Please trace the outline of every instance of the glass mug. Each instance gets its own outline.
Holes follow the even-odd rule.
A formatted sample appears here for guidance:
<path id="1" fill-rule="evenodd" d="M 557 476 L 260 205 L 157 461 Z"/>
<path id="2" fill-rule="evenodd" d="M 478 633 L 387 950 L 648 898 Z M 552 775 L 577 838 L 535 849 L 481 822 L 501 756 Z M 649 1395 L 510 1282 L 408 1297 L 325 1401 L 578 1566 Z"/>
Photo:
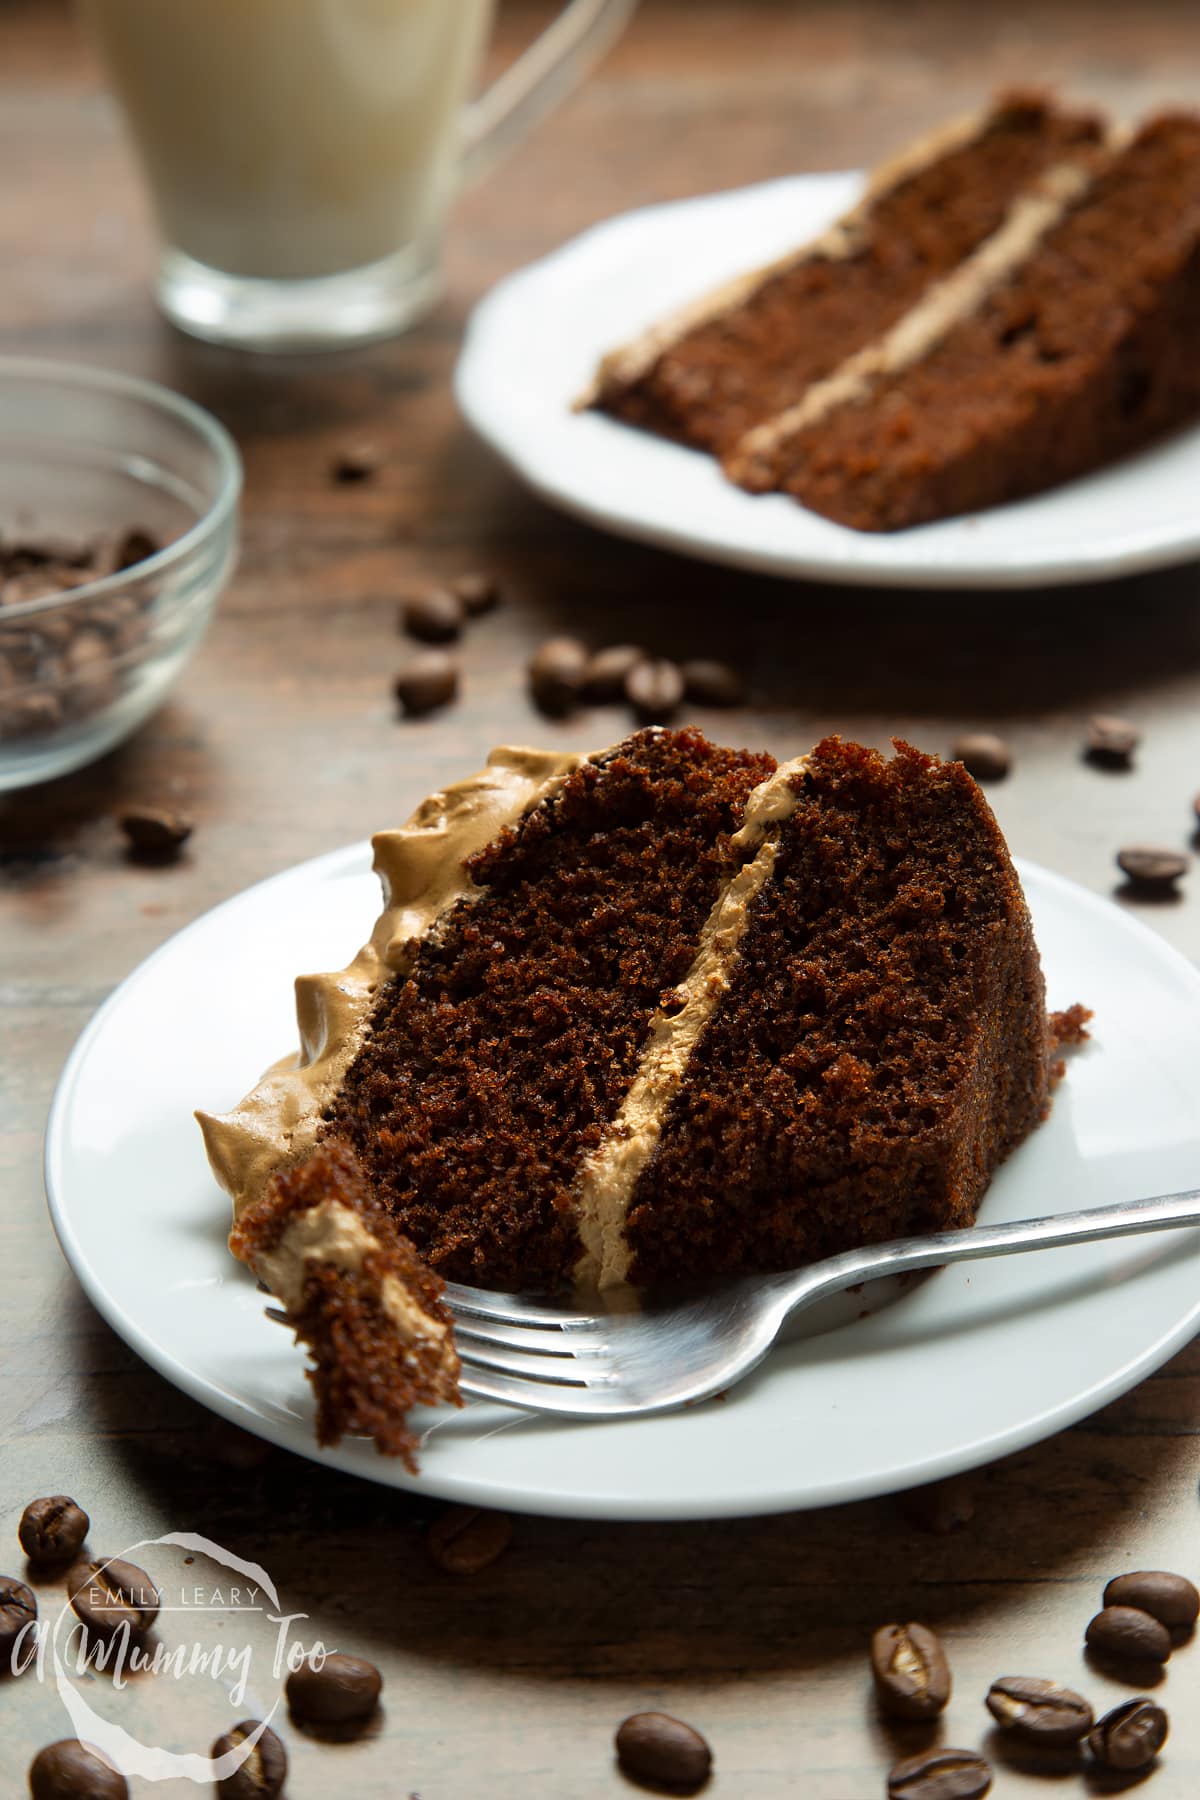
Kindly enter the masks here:
<path id="1" fill-rule="evenodd" d="M 466 105 L 491 25 L 494 0 L 82 0 L 147 176 L 163 240 L 156 292 L 169 319 L 193 336 L 259 351 L 334 348 L 395 332 L 423 313 L 437 293 L 440 233 L 456 188 L 486 167 L 579 79 L 627 21 L 637 0 L 572 0 L 536 42 L 478 100 Z"/>

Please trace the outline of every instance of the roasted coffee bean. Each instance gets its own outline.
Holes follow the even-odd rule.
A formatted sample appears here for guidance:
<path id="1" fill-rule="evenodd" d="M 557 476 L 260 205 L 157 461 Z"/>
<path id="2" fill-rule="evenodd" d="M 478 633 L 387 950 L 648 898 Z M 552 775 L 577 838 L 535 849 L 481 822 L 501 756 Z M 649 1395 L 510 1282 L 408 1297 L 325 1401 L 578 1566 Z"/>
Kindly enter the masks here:
<path id="1" fill-rule="evenodd" d="M 1187 1629 L 1194 1625 L 1200 1613 L 1200 1594 L 1194 1584 L 1184 1576 L 1165 1571 L 1138 1571 L 1116 1577 L 1109 1581 L 1103 1593 L 1103 1606 L 1125 1606 L 1138 1608 L 1158 1620 L 1169 1629 Z"/>
<path id="2" fill-rule="evenodd" d="M 331 1725 L 357 1723 L 365 1720 L 375 1711 L 382 1689 L 382 1678 L 378 1669 L 367 1660 L 343 1653 L 330 1653 L 319 1667 L 310 1659 L 288 1677 L 285 1687 L 289 1707 L 297 1720 L 304 1723 Z"/>
<path id="3" fill-rule="evenodd" d="M 430 649 L 414 655 L 396 677 L 393 684 L 395 697 L 403 712 L 409 716 L 424 716 L 454 701 L 458 691 L 459 677 L 457 664 L 445 651 Z"/>
<path id="4" fill-rule="evenodd" d="M 626 696 L 641 723 L 664 723 L 674 715 L 683 697 L 684 681 L 678 665 L 667 659 L 658 658 L 643 661 L 630 670 L 625 683 Z"/>
<path id="5" fill-rule="evenodd" d="M 938 1535 L 947 1535 L 960 1529 L 976 1516 L 973 1490 L 970 1482 L 965 1476 L 954 1476 L 903 1492 L 896 1498 L 900 1509 L 909 1520 L 920 1528 Z"/>
<path id="6" fill-rule="evenodd" d="M 75 1564 L 66 1576 L 67 1593 L 73 1608 L 84 1625 L 101 1637 L 111 1637 L 124 1624 L 132 1634 L 139 1635 L 149 1630 L 158 1616 L 161 1598 L 150 1577 L 137 1566 L 118 1559 L 107 1560 L 92 1559 Z"/>
<path id="7" fill-rule="evenodd" d="M 1149 1698 L 1140 1697 L 1129 1700 L 1112 1709 L 1098 1721 L 1088 1737 L 1088 1746 L 1096 1760 L 1103 1766 L 1114 1771 L 1129 1772 L 1147 1767 L 1155 1758 L 1165 1742 L 1168 1734 L 1168 1718 L 1165 1712 Z"/>
<path id="8" fill-rule="evenodd" d="M 31 1800 L 128 1800 L 128 1785 L 124 1778 L 97 1750 L 75 1739 L 67 1739 L 51 1744 L 40 1751 L 29 1768 L 28 1780 Z"/>
<path id="9" fill-rule="evenodd" d="M 615 1744 L 618 1761 L 623 1771 L 638 1781 L 665 1786 L 676 1792 L 695 1792 L 705 1783 L 712 1767 L 712 1752 L 705 1739 L 691 1726 L 669 1715 L 657 1712 L 644 1712 L 627 1717 L 616 1731 Z"/>
<path id="10" fill-rule="evenodd" d="M 730 666 L 719 661 L 699 659 L 684 661 L 681 666 L 685 696 L 690 701 L 714 708 L 739 706 L 744 703 L 746 696 L 745 682 L 740 674 Z"/>
<path id="11" fill-rule="evenodd" d="M 13 1666 L 13 1654 L 27 1629 L 36 1622 L 37 1614 L 37 1600 L 32 1590 L 14 1577 L 0 1576 L 0 1672 L 10 1671 Z"/>
<path id="12" fill-rule="evenodd" d="M 119 825 L 126 838 L 130 854 L 147 859 L 167 860 L 176 857 L 192 834 L 194 827 L 189 819 L 168 809 L 145 806 L 127 808 L 119 817 Z"/>
<path id="13" fill-rule="evenodd" d="M 987 1761 L 975 1751 L 951 1748 L 935 1748 L 905 1759 L 891 1769 L 887 1777 L 889 1800 L 978 1800 L 989 1791 L 992 1781 L 992 1771 Z"/>
<path id="14" fill-rule="evenodd" d="M 499 585 L 495 578 L 483 572 L 467 572 L 455 578 L 451 584 L 452 590 L 462 603 L 466 616 L 473 618 L 482 616 L 495 608 L 499 601 L 500 595 Z"/>
<path id="15" fill-rule="evenodd" d="M 1000 1726 L 1025 1738 L 1050 1746 L 1068 1745 L 1078 1742 L 1093 1726 L 1093 1712 L 1087 1700 L 1076 1692 L 1051 1681 L 1021 1676 L 1004 1676 L 992 1683 L 985 1698 L 986 1707 Z"/>
<path id="16" fill-rule="evenodd" d="M 283 1788 L 288 1768 L 287 1754 L 282 1742 L 270 1728 L 266 1726 L 244 1760 L 235 1771 L 217 1781 L 216 1790 L 220 1800 L 275 1800 Z M 218 1761 L 232 1750 L 236 1750 L 260 1728 L 260 1721 L 244 1721 L 215 1741 L 210 1754 L 213 1761 Z"/>
<path id="17" fill-rule="evenodd" d="M 620 644 L 602 649 L 591 656 L 587 663 L 582 682 L 581 692 L 584 699 L 599 704 L 618 702 L 624 698 L 626 681 L 632 669 L 645 660 L 645 653 L 639 646 Z"/>
<path id="18" fill-rule="evenodd" d="M 57 1495 L 33 1500 L 25 1508 L 18 1526 L 18 1539 L 23 1550 L 33 1564 L 52 1565 L 74 1560 L 85 1541 L 90 1522 L 87 1513 L 69 1496 Z"/>
<path id="19" fill-rule="evenodd" d="M 1121 870 L 1136 887 L 1162 892 L 1169 891 L 1187 871 L 1189 860 L 1185 854 L 1168 848 L 1141 845 L 1122 848 L 1117 855 L 1116 861 Z"/>
<path id="20" fill-rule="evenodd" d="M 1171 1646 L 1168 1630 L 1160 1621 L 1141 1609 L 1125 1605 L 1106 1605 L 1088 1624 L 1085 1634 L 1086 1644 L 1099 1655 L 1118 1661 L 1136 1661 L 1160 1664 L 1169 1658 Z"/>
<path id="21" fill-rule="evenodd" d="M 1010 748 L 1004 740 L 994 734 L 984 733 L 968 733 L 958 738 L 952 748 L 952 758 L 962 763 L 973 777 L 980 781 L 1000 780 L 1009 774 L 1012 760 Z"/>
<path id="22" fill-rule="evenodd" d="M 951 1693 L 951 1675 L 942 1645 L 933 1630 L 918 1623 L 884 1625 L 874 1632 L 871 1647 L 871 1667 L 880 1708 L 890 1717 L 905 1720 L 922 1720 L 934 1717 L 944 1709 Z"/>
<path id="23" fill-rule="evenodd" d="M 506 1513 L 465 1506 L 453 1506 L 429 1527 L 426 1541 L 429 1554 L 438 1567 L 449 1573 L 463 1576 L 478 1573 L 499 1557 L 508 1546 L 512 1533 L 512 1520 Z"/>
<path id="24" fill-rule="evenodd" d="M 141 528 L 134 528 L 124 534 L 117 543 L 112 558 L 114 572 L 124 571 L 159 553 L 163 546 L 160 540 L 153 534 Z"/>
<path id="25" fill-rule="evenodd" d="M 340 485 L 348 485 L 366 482 L 376 475 L 381 465 L 381 456 L 376 446 L 366 441 L 345 445 L 337 452 L 331 465 L 332 480 Z"/>
<path id="26" fill-rule="evenodd" d="M 565 636 L 548 639 L 540 646 L 529 666 L 530 691 L 538 708 L 550 716 L 563 716 L 575 706 L 579 699 L 588 662 L 588 654 L 585 647 L 579 640 Z"/>
<path id="27" fill-rule="evenodd" d="M 1085 754 L 1088 760 L 1100 766 L 1115 768 L 1127 768 L 1141 740 L 1141 734 L 1133 724 L 1122 718 L 1110 715 L 1094 715 L 1088 723 L 1085 745 Z"/>
<path id="28" fill-rule="evenodd" d="M 458 638 L 463 628 L 465 612 L 462 600 L 447 588 L 431 588 L 406 600 L 401 605 L 400 620 L 402 629 L 414 638 L 433 644 L 449 643 Z"/>

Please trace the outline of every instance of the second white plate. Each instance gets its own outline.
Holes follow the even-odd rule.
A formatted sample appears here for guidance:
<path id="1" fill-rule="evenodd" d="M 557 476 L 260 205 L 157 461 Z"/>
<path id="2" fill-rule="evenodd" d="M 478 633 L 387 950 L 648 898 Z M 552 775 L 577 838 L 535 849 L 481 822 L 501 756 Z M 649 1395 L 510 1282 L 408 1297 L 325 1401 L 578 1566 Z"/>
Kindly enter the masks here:
<path id="1" fill-rule="evenodd" d="M 1026 1445 L 1087 1414 L 1159 1365 L 1200 1326 L 1200 1233 L 1186 1232 L 972 1263 L 938 1272 L 873 1314 L 781 1347 L 726 1399 L 664 1417 L 596 1425 L 544 1419 L 482 1403 L 426 1416 L 420 1485 L 434 1495 L 486 1505 L 586 1517 L 681 1518 L 763 1513 L 857 1498 L 936 1478 Z M 403 1469 L 360 1440 L 318 1452 L 302 1358 L 286 1332 L 264 1317 L 264 1296 L 227 1251 L 228 1204 L 211 1179 L 191 1109 L 228 1107 L 296 1040 L 291 987 L 297 970 L 343 967 L 377 911 L 378 893 L 365 845 L 300 866 L 229 901 L 172 939 L 121 986 L 90 1023 L 64 1070 L 48 1126 L 46 1169 L 52 1216 L 67 1258 L 101 1314 L 156 1370 L 217 1412 L 295 1452 L 395 1487 L 413 1485 Z M 1188 1187 L 1200 1179 L 1200 975 L 1162 941 L 1110 903 L 1028 865 L 1022 871 L 1055 1007 L 1081 1001 L 1096 1009 L 1095 1041 L 1075 1059 L 1048 1121 L 1004 1166 L 985 1199 L 987 1220 L 1032 1216 Z"/>
<path id="2" fill-rule="evenodd" d="M 456 394 L 470 424 L 545 499 L 604 529 L 722 563 L 783 575 L 865 585 L 987 588 L 1041 586 L 1110 577 L 1179 562 L 1200 554 L 1200 428 L 1191 428 L 1104 471 L 1019 503 L 895 534 L 859 534 L 821 518 L 780 495 L 751 496 L 725 481 L 713 459 L 572 406 L 604 354 L 714 284 L 785 253 L 833 221 L 861 192 L 861 174 L 800 175 L 741 190 L 640 210 L 609 220 L 500 284 L 474 311 L 456 374 Z"/>

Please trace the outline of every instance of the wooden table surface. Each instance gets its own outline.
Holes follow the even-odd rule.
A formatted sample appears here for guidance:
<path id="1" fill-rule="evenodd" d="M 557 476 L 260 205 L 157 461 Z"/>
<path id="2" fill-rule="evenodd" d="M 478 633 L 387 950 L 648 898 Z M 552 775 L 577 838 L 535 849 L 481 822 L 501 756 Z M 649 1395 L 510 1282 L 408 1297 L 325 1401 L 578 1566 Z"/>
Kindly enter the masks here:
<path id="1" fill-rule="evenodd" d="M 340 359 L 258 365 L 173 336 L 149 299 L 150 227 L 112 103 L 68 16 L 54 5 L 8 0 L 0 17 L 0 351 L 77 358 L 163 380 L 210 406 L 236 434 L 246 462 L 243 559 L 212 632 L 169 705 L 127 746 L 84 773 L 0 803 L 0 947 L 4 1303 L 0 1319 L 0 1569 L 22 1573 L 12 1529 L 28 1497 L 67 1490 L 93 1514 L 92 1544 L 107 1554 L 171 1530 L 197 1530 L 269 1570 L 289 1610 L 310 1614 L 310 1630 L 377 1660 L 387 1676 L 387 1716 L 366 1742 L 335 1747 L 288 1735 L 294 1800 L 328 1795 L 588 1799 L 629 1791 L 611 1760 L 612 1729 L 629 1711 L 661 1707 L 695 1721 L 715 1746 L 714 1793 L 736 1800 L 871 1800 L 905 1740 L 879 1724 L 867 1693 L 865 1645 L 876 1623 L 918 1617 L 944 1632 L 957 1678 L 944 1739 L 978 1746 L 987 1682 L 1004 1671 L 1057 1675 L 1109 1706 L 1131 1690 L 1085 1667 L 1080 1636 L 1107 1575 L 1131 1566 L 1200 1569 L 1200 1349 L 1194 1344 L 1136 1390 L 1080 1425 L 973 1477 L 974 1519 L 948 1534 L 921 1528 L 891 1499 L 741 1523 L 627 1525 L 517 1518 L 509 1552 L 473 1580 L 445 1576 L 427 1561 L 423 1528 L 437 1508 L 236 1437 L 150 1372 L 94 1314 L 60 1256 L 44 1214 L 39 1153 L 49 1095 L 70 1045 L 110 989 L 175 930 L 247 884 L 403 817 L 424 793 L 477 767 L 492 744 L 511 739 L 588 747 L 625 729 L 615 710 L 550 727 L 529 709 L 521 669 L 538 640 L 556 631 L 735 658 L 752 677 L 753 705 L 721 726 L 733 738 L 790 755 L 830 727 L 882 743 L 895 731 L 943 751 L 963 727 L 999 729 L 1013 742 L 1016 772 L 990 792 L 1013 849 L 1109 895 L 1116 846 L 1134 839 L 1183 844 L 1200 770 L 1200 628 L 1196 569 L 1051 595 L 888 595 L 757 580 L 613 541 L 552 513 L 518 487 L 456 417 L 448 380 L 468 309 L 496 278 L 622 208 L 800 170 L 862 164 L 1005 82 L 1047 77 L 1125 113 L 1200 93 L 1200 11 L 1167 1 L 1010 0 L 1010 5 L 651 0 L 595 78 L 457 210 L 442 305 L 408 337 Z M 396 722 L 388 680 L 401 655 L 394 605 L 404 586 L 479 566 L 498 573 L 506 601 L 466 642 L 464 703 L 426 724 Z M 159 1742 L 202 1750 L 229 1716 L 204 1680 L 136 1683 L 104 1704 Z M 1173 1661 L 1160 1691 L 1174 1721 L 1168 1752 L 1146 1791 L 1170 1800 L 1200 1792 L 1199 1650 Z M 52 1685 L 4 1686 L 0 1791 L 17 1795 L 33 1750 L 70 1729 Z M 145 870 L 125 861 L 111 815 L 147 797 L 186 809 L 198 826 L 178 866 Z M 1082 721 L 1096 708 L 1130 715 L 1146 732 L 1134 773 L 1105 777 L 1080 760 Z M 1200 953 L 1200 876 L 1180 900 L 1140 912 L 1189 957 Z M 329 483 L 330 457 L 361 437 L 384 453 L 378 478 L 351 489 Z M 996 1795 L 1089 1792 L 1080 1774 L 1052 1782 L 1005 1762 Z M 498 44 L 506 52 L 552 10 L 540 2 L 506 7 Z"/>

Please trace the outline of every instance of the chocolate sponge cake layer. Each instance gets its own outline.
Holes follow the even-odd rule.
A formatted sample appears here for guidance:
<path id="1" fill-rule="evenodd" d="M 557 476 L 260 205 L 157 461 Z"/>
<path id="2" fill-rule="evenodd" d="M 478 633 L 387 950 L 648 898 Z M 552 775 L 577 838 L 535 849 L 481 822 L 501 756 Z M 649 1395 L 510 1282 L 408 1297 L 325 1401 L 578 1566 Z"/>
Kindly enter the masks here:
<path id="1" fill-rule="evenodd" d="M 1100 467 L 1160 436 L 1200 411 L 1200 116 L 1162 115 L 1115 154 L 1053 222 L 991 279 L 958 318 L 949 317 L 914 359 L 898 341 L 881 343 L 874 367 L 857 376 L 853 363 L 823 388 L 816 385 L 798 406 L 748 434 L 726 460 L 726 473 L 754 491 L 782 490 L 820 514 L 860 530 L 892 530 L 1016 500 Z"/>
<path id="2" fill-rule="evenodd" d="M 833 738 L 819 745 L 794 778 L 796 808 L 780 827 L 775 863 L 742 939 L 729 986 L 699 1041 L 633 1194 L 624 1226 L 635 1285 L 795 1266 L 857 1244 L 969 1223 L 995 1166 L 1043 1116 L 1048 1103 L 1047 1033 L 1043 984 L 1026 906 L 1001 835 L 982 795 L 960 764 L 940 762 L 902 745 L 892 760 Z"/>
<path id="3" fill-rule="evenodd" d="M 937 132 L 879 173 L 862 203 L 826 235 L 781 262 L 736 282 L 604 360 L 593 403 L 627 422 L 722 455 L 752 426 L 790 406 L 812 385 L 894 324 L 930 285 L 942 278 L 999 227 L 1012 201 L 1039 173 L 1057 162 L 1085 157 L 1102 132 L 1094 115 L 1056 110 L 1035 94 L 1003 97 L 992 112 Z"/>
<path id="4" fill-rule="evenodd" d="M 568 1281 L 581 1252 L 571 1193 L 580 1161 L 595 1148 L 626 1093 L 663 998 L 689 970 L 699 934 L 730 867 L 729 836 L 738 829 L 747 796 L 774 768 L 773 758 L 711 746 L 699 733 L 647 731 L 576 768 L 550 798 L 468 860 L 473 897 L 454 906 L 420 942 L 406 973 L 383 986 L 365 1039 L 325 1114 L 324 1133 L 347 1140 L 397 1226 L 441 1276 L 518 1290 Z"/>

